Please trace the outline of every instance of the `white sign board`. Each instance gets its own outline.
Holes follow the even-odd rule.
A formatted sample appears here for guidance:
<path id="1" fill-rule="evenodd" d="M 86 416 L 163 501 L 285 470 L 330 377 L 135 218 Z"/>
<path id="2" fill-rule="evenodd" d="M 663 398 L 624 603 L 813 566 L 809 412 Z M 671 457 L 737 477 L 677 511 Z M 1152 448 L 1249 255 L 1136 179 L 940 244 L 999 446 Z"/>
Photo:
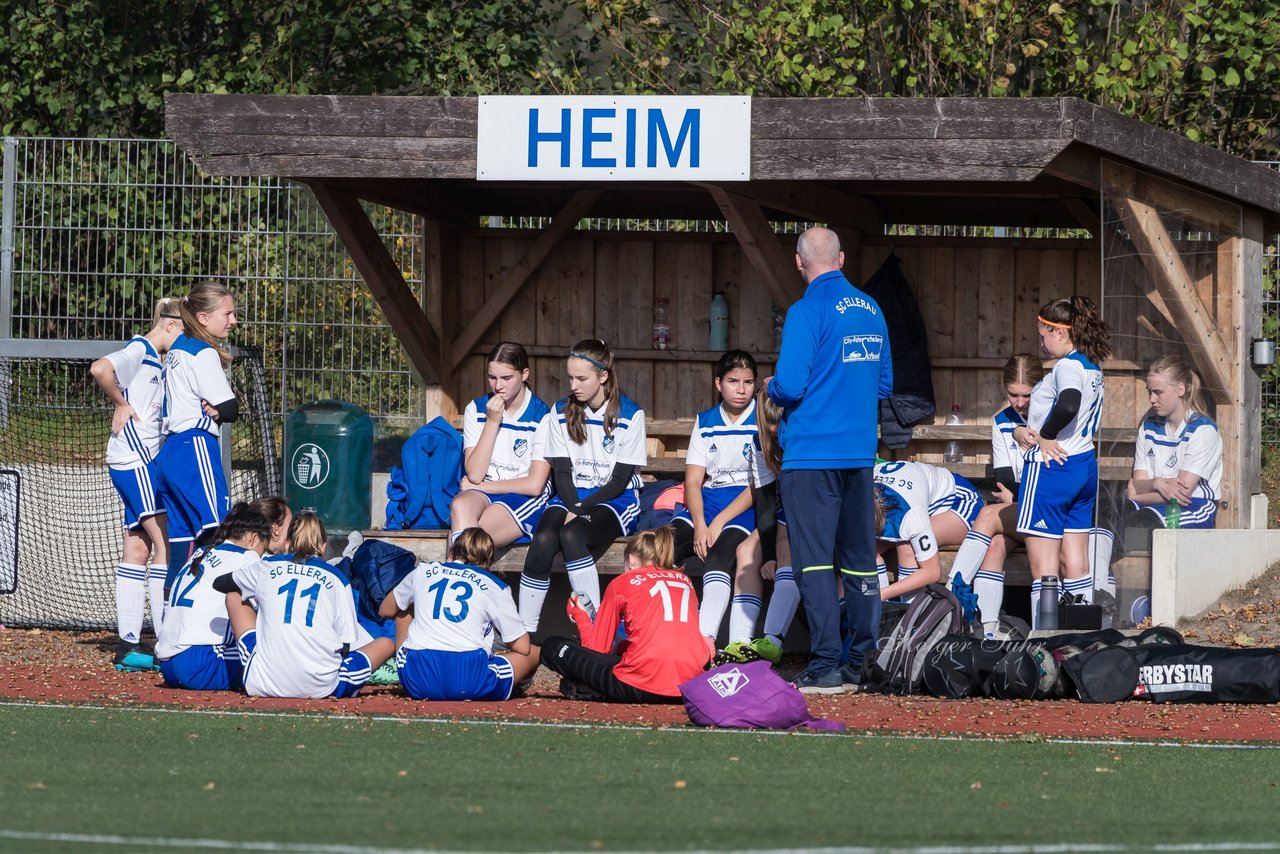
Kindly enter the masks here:
<path id="1" fill-rule="evenodd" d="M 477 131 L 477 180 L 556 181 L 579 180 L 610 181 L 695 180 L 720 181 L 745 181 L 750 179 L 751 98 L 735 96 L 480 96 Z"/>

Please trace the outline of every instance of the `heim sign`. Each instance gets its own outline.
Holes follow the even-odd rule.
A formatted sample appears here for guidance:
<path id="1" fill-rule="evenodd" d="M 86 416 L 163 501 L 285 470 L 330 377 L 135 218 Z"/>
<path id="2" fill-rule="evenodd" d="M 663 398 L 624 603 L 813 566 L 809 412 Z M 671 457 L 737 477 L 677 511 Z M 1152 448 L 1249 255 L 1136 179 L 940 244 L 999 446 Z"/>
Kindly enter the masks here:
<path id="1" fill-rule="evenodd" d="M 704 180 L 745 181 L 750 179 L 751 98 L 729 96 L 488 96 L 479 98 L 477 133 L 477 180 L 532 181 L 596 180 L 600 181 Z"/>

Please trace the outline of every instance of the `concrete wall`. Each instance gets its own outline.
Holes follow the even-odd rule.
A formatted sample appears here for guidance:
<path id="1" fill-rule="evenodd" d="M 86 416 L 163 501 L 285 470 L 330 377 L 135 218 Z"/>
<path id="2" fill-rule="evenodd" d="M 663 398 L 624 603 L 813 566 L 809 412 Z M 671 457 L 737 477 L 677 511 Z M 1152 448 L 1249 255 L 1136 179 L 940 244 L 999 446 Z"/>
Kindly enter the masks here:
<path id="1" fill-rule="evenodd" d="M 385 528 L 387 500 L 387 488 L 390 478 L 389 472 L 380 472 L 376 471 L 372 473 L 371 516 L 371 528 L 376 529 Z"/>
<path id="2" fill-rule="evenodd" d="M 1280 560 L 1280 530 L 1159 530 L 1154 531 L 1152 547 L 1152 619 L 1155 624 L 1174 625 L 1179 618 L 1196 615 L 1216 602 L 1223 593 L 1242 586 L 1261 575 L 1272 564 Z"/>

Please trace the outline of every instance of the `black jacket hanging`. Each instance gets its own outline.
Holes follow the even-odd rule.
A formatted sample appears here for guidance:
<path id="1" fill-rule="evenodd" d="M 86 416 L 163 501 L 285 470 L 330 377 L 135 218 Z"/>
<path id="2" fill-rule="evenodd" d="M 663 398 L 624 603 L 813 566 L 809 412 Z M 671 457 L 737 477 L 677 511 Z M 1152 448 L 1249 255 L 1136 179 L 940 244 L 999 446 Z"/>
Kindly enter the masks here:
<path id="1" fill-rule="evenodd" d="M 881 438 L 890 449 L 905 448 L 910 442 L 912 425 L 931 419 L 936 410 L 926 328 L 917 303 L 901 268 L 901 261 L 892 251 L 876 272 L 861 287 L 883 310 L 889 334 L 894 371 L 894 391 L 890 400 L 881 400 L 880 415 Z"/>

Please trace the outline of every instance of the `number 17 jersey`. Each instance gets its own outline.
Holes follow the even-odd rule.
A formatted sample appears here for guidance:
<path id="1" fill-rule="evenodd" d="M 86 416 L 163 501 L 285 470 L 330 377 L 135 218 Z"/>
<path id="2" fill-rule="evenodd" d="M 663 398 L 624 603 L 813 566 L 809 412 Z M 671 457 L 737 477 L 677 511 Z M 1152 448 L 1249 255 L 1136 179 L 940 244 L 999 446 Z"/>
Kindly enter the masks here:
<path id="1" fill-rule="evenodd" d="M 620 622 L 625 621 L 627 639 L 621 653 L 621 660 L 612 670 L 621 682 L 650 693 L 673 697 L 679 695 L 679 684 L 702 672 L 708 658 L 708 650 L 700 630 L 698 617 L 699 603 L 690 578 L 682 572 L 650 566 L 628 571 L 609 583 L 589 634 L 582 638 L 583 645 L 598 652 L 610 652 Z"/>

